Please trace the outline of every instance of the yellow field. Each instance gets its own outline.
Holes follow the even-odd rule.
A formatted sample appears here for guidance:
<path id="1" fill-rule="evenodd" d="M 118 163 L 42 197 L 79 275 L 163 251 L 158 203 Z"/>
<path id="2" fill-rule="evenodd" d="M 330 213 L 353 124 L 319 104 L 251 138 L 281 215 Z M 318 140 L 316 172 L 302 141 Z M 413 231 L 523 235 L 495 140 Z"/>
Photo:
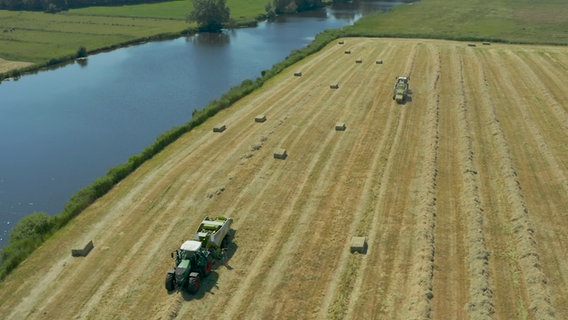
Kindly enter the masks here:
<path id="1" fill-rule="evenodd" d="M 568 48 L 560 47 L 488 45 L 432 40 L 345 38 L 345 45 L 332 44 L 271 80 L 262 88 L 183 137 L 114 188 L 33 254 L 0 285 L 0 315 L 7 319 L 484 319 L 568 319 L 568 85 Z M 233 218 L 235 233 L 226 264 L 218 264 L 197 295 L 168 294 L 164 288 L 165 272 L 173 266 L 169 253 L 190 237 L 204 216 L 226 215 Z M 391 99 L 395 76 L 409 75 L 412 100 L 400 106 Z M 352 236 L 366 236 L 368 245 L 366 254 L 350 254 L 349 243 Z M 86 258 L 71 258 L 70 249 L 85 245 L 91 239 L 96 246 Z M 274 148 L 286 148 L 289 156 L 284 161 L 272 158 Z M 224 123 L 228 130 L 214 134 L 212 127 Z M 255 124 L 254 117 L 264 113 L 268 121 Z M 347 131 L 334 131 L 337 122 L 345 122 Z M 331 83 L 339 83 L 339 89 L 330 89 Z"/>
<path id="2" fill-rule="evenodd" d="M 0 58 L 0 74 L 3 73 L 16 69 L 26 67 L 32 65 L 32 63 L 28 62 L 22 62 L 5 60 Z"/>

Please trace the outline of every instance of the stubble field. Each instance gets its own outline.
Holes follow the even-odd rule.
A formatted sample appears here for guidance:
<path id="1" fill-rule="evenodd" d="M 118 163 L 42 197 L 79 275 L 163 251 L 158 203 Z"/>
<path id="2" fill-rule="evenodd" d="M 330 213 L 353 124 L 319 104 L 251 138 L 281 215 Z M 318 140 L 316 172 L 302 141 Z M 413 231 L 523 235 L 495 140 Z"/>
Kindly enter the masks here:
<path id="1" fill-rule="evenodd" d="M 564 47 L 488 45 L 432 40 L 347 38 L 344 45 L 333 43 L 274 78 L 262 88 L 189 133 L 140 168 L 44 244 L 0 285 L 0 315 L 7 319 L 425 319 L 568 319 L 568 150 L 568 50 Z M 173 266 L 169 253 L 190 237 L 205 214 L 232 216 L 235 232 L 226 263 L 219 263 L 195 296 L 165 292 L 165 272 Z M 392 87 L 398 75 L 410 75 L 411 100 L 400 106 L 392 100 Z M 366 236 L 368 245 L 366 254 L 350 254 L 348 245 L 352 236 Z M 71 258 L 70 249 L 85 245 L 91 239 L 96 246 L 86 258 Z M 273 149 L 286 148 L 289 156 L 284 160 L 273 159 Z M 227 130 L 219 134 L 211 131 L 216 124 L 226 124 Z M 345 122 L 346 131 L 334 131 L 337 122 Z M 260 113 L 268 117 L 265 123 L 253 122 Z"/>

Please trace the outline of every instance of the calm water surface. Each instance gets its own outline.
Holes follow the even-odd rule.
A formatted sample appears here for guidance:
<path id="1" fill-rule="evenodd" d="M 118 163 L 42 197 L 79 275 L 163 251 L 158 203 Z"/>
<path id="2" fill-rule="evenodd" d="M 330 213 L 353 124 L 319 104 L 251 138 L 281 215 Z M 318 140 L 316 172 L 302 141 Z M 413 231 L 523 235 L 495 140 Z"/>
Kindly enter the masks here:
<path id="1" fill-rule="evenodd" d="M 202 107 L 245 79 L 254 79 L 274 64 L 284 59 L 292 50 L 301 48 L 310 43 L 318 32 L 351 24 L 365 14 L 389 8 L 393 4 L 381 3 L 364 3 L 356 5 L 329 8 L 296 16 L 279 17 L 277 21 L 260 23 L 258 27 L 230 31 L 220 34 L 201 34 L 186 38 L 150 43 L 88 57 L 86 65 L 74 64 L 55 70 L 25 76 L 17 81 L 5 81 L 0 84 L 0 248 L 7 244 L 10 230 L 23 216 L 39 211 L 55 214 L 60 212 L 70 197 L 80 189 L 106 173 L 109 168 L 122 163 L 151 144 L 160 133 L 189 120 L 194 109 Z"/>

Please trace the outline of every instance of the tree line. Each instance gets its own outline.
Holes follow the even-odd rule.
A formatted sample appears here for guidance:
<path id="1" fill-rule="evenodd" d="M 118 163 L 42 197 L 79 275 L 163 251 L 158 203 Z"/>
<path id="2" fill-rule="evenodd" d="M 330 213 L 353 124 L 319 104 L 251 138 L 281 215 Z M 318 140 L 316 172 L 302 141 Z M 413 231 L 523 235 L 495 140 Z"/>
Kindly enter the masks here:
<path id="1" fill-rule="evenodd" d="M 70 9 L 94 6 L 115 6 L 148 3 L 164 2 L 169 0 L 0 0 L 0 10 L 25 11 L 44 11 L 53 13 Z"/>
<path id="2" fill-rule="evenodd" d="M 165 2 L 171 0 L 0 0 L 0 10 L 25 11 L 41 11 L 54 13 L 70 9 L 97 6 L 116 6 L 149 3 Z M 323 6 L 322 0 L 268 0 L 266 7 L 267 16 L 270 16 L 287 13 L 291 13 L 309 10 Z M 201 5 L 210 7 L 225 7 L 225 1 L 220 2 L 213 0 L 199 1 Z M 224 14 L 226 13 L 217 11 L 216 14 Z"/>

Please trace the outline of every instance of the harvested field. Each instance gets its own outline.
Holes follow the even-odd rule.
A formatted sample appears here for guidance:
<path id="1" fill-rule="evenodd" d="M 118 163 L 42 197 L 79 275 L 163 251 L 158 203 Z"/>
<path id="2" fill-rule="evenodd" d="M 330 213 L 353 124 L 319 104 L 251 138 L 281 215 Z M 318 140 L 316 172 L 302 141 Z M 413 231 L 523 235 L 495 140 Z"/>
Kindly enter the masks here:
<path id="1" fill-rule="evenodd" d="M 28 62 L 11 61 L 3 59 L 0 58 L 0 73 L 4 73 L 15 69 L 26 67 L 32 65 L 32 63 Z"/>
<path id="2" fill-rule="evenodd" d="M 34 253 L 0 285 L 0 315 L 7 319 L 190 319 L 568 319 L 568 137 L 568 47 L 495 45 L 470 47 L 467 43 L 431 40 L 349 38 L 349 45 L 362 59 L 363 68 L 336 43 L 290 68 L 303 71 L 303 77 L 291 77 L 288 69 L 254 93 L 186 135 L 127 178 Z M 219 263 L 195 296 L 167 293 L 164 287 L 165 272 L 173 266 L 169 254 L 193 234 L 204 215 L 232 216 L 235 232 L 226 263 Z M 392 100 L 392 82 L 399 75 L 411 75 L 412 100 L 401 105 Z M 92 240 L 97 245 L 86 257 L 72 258 L 69 249 Z M 350 253 L 351 238 L 366 237 L 366 254 Z M 274 161 L 273 151 L 284 146 L 291 156 L 284 161 Z M 339 119 L 351 125 L 341 135 L 332 129 Z M 212 133 L 211 126 L 220 123 L 231 124 L 224 134 Z M 264 125 L 255 124 L 251 119 L 260 114 L 270 114 Z M 342 83 L 338 90 L 329 90 L 329 80 Z M 389 63 L 377 66 L 376 56 Z"/>

